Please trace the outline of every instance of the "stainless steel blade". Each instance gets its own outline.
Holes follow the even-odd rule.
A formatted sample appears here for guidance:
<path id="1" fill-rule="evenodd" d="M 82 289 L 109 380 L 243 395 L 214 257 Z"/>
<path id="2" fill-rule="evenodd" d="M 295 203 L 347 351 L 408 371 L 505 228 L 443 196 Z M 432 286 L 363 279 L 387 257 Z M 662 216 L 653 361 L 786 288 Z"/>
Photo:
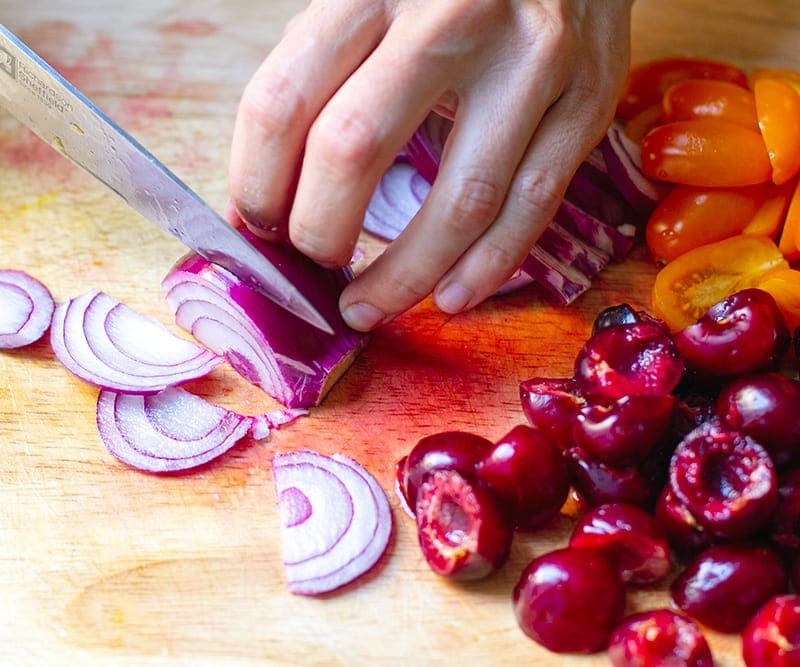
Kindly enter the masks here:
<path id="1" fill-rule="evenodd" d="M 331 325 L 282 273 L 175 175 L 85 96 L 0 23 L 0 104 L 41 138 L 114 191 L 143 216 L 204 257 L 227 269 L 289 311 L 320 329 L 332 334 Z"/>

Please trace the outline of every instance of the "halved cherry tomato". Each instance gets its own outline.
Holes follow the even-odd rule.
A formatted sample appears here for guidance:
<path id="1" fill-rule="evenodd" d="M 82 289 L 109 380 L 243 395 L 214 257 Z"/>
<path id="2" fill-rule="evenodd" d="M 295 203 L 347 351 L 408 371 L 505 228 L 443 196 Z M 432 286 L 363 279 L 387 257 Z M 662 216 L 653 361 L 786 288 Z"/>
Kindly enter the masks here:
<path id="1" fill-rule="evenodd" d="M 772 179 L 777 185 L 788 181 L 800 171 L 800 95 L 789 83 L 780 79 L 760 78 L 754 82 L 754 94 L 759 126 L 765 142 L 773 170 Z"/>
<path id="2" fill-rule="evenodd" d="M 714 188 L 678 185 L 665 196 L 651 214 L 645 229 L 645 240 L 652 257 L 657 263 L 666 264 L 691 249 L 739 234 L 748 224 L 758 211 L 765 199 L 766 185 L 757 185 L 738 188 Z"/>
<path id="3" fill-rule="evenodd" d="M 711 119 L 678 121 L 664 124 L 650 131 L 642 140 L 642 166 L 645 174 L 653 179 L 691 185 L 717 187 L 737 187 L 762 183 L 770 180 L 772 176 L 772 165 L 760 132 L 726 121 Z"/>
<path id="4" fill-rule="evenodd" d="M 747 83 L 747 76 L 739 67 L 723 62 L 700 58 L 677 58 L 658 59 L 640 64 L 631 68 L 617 110 L 617 116 L 627 121 L 649 106 L 660 103 L 664 92 L 674 83 L 691 78 L 729 81 L 745 87 Z"/>
<path id="5" fill-rule="evenodd" d="M 756 81 L 762 78 L 782 79 L 791 85 L 800 94 L 800 71 L 791 69 L 775 68 L 756 68 L 750 72 L 748 79 L 750 88 L 753 89 Z"/>
<path id="6" fill-rule="evenodd" d="M 794 261 L 800 259 L 800 180 L 798 180 L 794 188 L 788 207 L 784 221 L 778 244 L 779 249 L 789 261 Z"/>
<path id="7" fill-rule="evenodd" d="M 665 122 L 705 118 L 714 118 L 729 121 L 756 130 L 758 125 L 754 95 L 751 91 L 741 86 L 725 81 L 694 79 L 688 79 L 672 85 L 665 93 L 662 102 Z"/>
<path id="8" fill-rule="evenodd" d="M 782 268 L 769 272 L 755 285 L 772 295 L 784 316 L 791 331 L 795 330 L 800 324 L 800 271 L 789 268 Z"/>
<path id="9" fill-rule="evenodd" d="M 671 330 L 677 331 L 695 322 L 713 305 L 728 296 L 744 288 L 753 287 L 769 272 L 779 268 L 789 268 L 788 263 L 772 240 L 765 236 L 747 235 L 739 235 L 690 250 L 668 264 L 658 272 L 653 286 L 652 299 L 654 314 L 663 320 Z"/>
<path id="10" fill-rule="evenodd" d="M 764 201 L 759 209 L 742 231 L 743 234 L 749 234 L 764 235 L 776 240 L 784 224 L 791 199 L 795 189 L 795 181 L 790 181 L 779 185 L 772 183 L 765 184 L 766 191 Z"/>

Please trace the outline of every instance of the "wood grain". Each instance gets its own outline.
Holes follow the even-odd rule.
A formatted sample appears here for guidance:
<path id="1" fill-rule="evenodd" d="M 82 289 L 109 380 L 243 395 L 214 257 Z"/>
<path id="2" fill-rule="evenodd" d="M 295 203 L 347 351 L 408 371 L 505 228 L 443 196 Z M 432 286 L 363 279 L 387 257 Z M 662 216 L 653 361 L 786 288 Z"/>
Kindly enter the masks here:
<path id="1" fill-rule="evenodd" d="M 492 301 L 463 317 L 447 318 L 426 302 L 381 331 L 320 409 L 261 444 L 246 443 L 214 464 L 192 474 L 158 477 L 129 470 L 105 453 L 94 426 L 95 392 L 63 371 L 46 343 L 0 356 L 0 663 L 18 665 L 440 664 L 456 659 L 464 665 L 524 662 L 582 666 L 606 664 L 605 656 L 579 657 L 548 655 L 516 629 L 509 592 L 528 559 L 564 542 L 571 520 L 564 516 L 546 531 L 516 540 L 510 563 L 489 581 L 459 587 L 435 578 L 420 557 L 411 522 L 400 512 L 392 491 L 394 462 L 422 435 L 443 428 L 463 428 L 496 438 L 523 419 L 517 399 L 517 382 L 533 375 L 566 375 L 597 310 L 622 300 L 646 309 L 654 270 L 641 249 L 628 260 L 607 270 L 590 293 L 569 309 L 553 308 L 533 290 Z M 218 209 L 225 204 L 228 143 L 239 92 L 293 13 L 303 6 L 300 1 L 234 2 L 156 0 L 146 3 L 72 2 L 2 0 L 0 16 Z M 59 301 L 96 286 L 165 323 L 172 321 L 158 284 L 182 249 L 6 116 L 0 115 L 0 265 L 28 270 L 49 285 Z M 270 461 L 272 453 L 304 447 L 351 454 L 370 469 L 389 493 L 397 524 L 391 547 L 377 571 L 357 585 L 320 600 L 288 595 L 283 585 Z M 634 57 L 638 60 L 678 52 L 729 59 L 746 68 L 769 65 L 800 68 L 800 14 L 795 1 L 769 2 L 690 0 L 637 0 L 634 10 Z M 276 405 L 225 368 L 192 388 L 236 410 L 254 414 Z M 737 638 L 710 633 L 719 666 L 741 665 Z M 668 603 L 663 589 L 633 592 L 631 610 Z M 381 250 L 379 244 L 364 238 L 368 257 Z"/>

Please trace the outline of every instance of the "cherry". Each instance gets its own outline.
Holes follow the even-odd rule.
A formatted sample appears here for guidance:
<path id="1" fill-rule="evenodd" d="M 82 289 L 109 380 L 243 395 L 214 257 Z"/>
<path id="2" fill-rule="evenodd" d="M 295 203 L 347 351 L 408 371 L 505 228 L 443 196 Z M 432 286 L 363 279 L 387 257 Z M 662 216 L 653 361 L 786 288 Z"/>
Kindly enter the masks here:
<path id="1" fill-rule="evenodd" d="M 663 528 L 673 552 L 682 560 L 686 560 L 694 556 L 715 542 L 715 538 L 701 525 L 697 521 L 688 509 L 674 494 L 667 484 L 661 492 L 656 503 L 655 516 Z"/>
<path id="2" fill-rule="evenodd" d="M 616 400 L 627 395 L 654 394 L 668 394 L 677 386 L 684 372 L 684 362 L 674 345 L 671 336 L 659 325 L 653 322 L 640 322 L 607 327 L 599 330 L 588 339 L 576 357 L 574 374 L 580 394 L 589 400 L 600 402 Z"/>
<path id="3" fill-rule="evenodd" d="M 438 470 L 427 476 L 419 488 L 416 509 L 416 519 L 419 541 L 424 557 L 433 571 L 442 576 L 460 580 L 480 579 L 489 575 L 503 565 L 509 554 L 513 530 L 499 502 L 489 490 L 473 484 L 455 470 Z"/>
<path id="4" fill-rule="evenodd" d="M 713 667 L 712 653 L 706 639 L 697 624 L 686 616 L 670 609 L 655 609 L 636 613 L 627 617 L 613 632 L 609 641 L 608 652 L 611 663 L 614 667 Z"/>
<path id="5" fill-rule="evenodd" d="M 532 530 L 545 524 L 558 514 L 567 498 L 570 487 L 570 477 L 566 461 L 562 452 L 544 433 L 526 425 L 518 425 L 498 441 L 490 451 L 476 464 L 475 473 L 478 480 L 491 488 L 505 505 L 515 526 L 523 530 Z"/>
<path id="6" fill-rule="evenodd" d="M 762 606 L 749 622 L 742 633 L 742 653 L 746 667 L 800 667 L 800 596 L 787 594 L 773 597 Z"/>
<path id="7" fill-rule="evenodd" d="M 564 653 L 595 653 L 605 648 L 610 634 L 623 617 L 625 606 L 625 588 L 613 562 L 604 552 L 591 549 L 576 549 L 567 547 L 555 550 L 535 558 L 523 571 L 513 593 L 514 611 L 517 621 L 524 633 L 553 652 Z"/>
<path id="8" fill-rule="evenodd" d="M 578 394 L 575 381 L 571 378 L 548 378 L 534 377 L 520 383 L 519 391 L 523 411 L 529 423 L 534 427 L 543 431 L 560 448 L 565 449 L 572 444 L 573 427 L 579 410 L 584 401 Z"/>
<path id="9" fill-rule="evenodd" d="M 419 440 L 409 454 L 398 462 L 396 470 L 397 474 L 397 486 L 409 510 L 414 514 L 416 505 L 418 488 L 427 476 L 437 470 L 456 470 L 469 479 L 473 479 L 475 466 L 494 445 L 491 441 L 479 435 L 461 431 L 445 431 L 426 436 Z"/>
<path id="10" fill-rule="evenodd" d="M 669 394 L 659 395 L 634 395 L 624 396 L 607 405 L 587 404 L 582 407 L 578 414 L 574 431 L 575 442 L 597 460 L 612 465 L 620 466 L 637 464 L 649 459 L 664 441 L 665 433 L 669 432 L 677 403 L 676 397 Z"/>
<path id="11" fill-rule="evenodd" d="M 798 469 L 793 469 L 791 477 L 787 481 L 783 481 L 779 487 L 779 502 L 776 510 L 773 514 L 769 529 L 769 535 L 773 542 L 783 548 L 795 552 L 800 552 L 800 488 L 796 485 Z"/>
<path id="12" fill-rule="evenodd" d="M 620 503 L 611 503 L 589 510 L 577 522 L 570 537 L 569 546 L 573 547 L 601 549 L 610 555 L 618 566 L 620 575 L 625 582 L 636 584 L 652 584 L 664 579 L 670 570 L 670 550 L 664 529 L 653 516 L 637 506 Z"/>
<path id="13" fill-rule="evenodd" d="M 707 548 L 693 559 L 672 583 L 670 591 L 674 602 L 683 611 L 709 627 L 722 632 L 740 632 L 762 604 L 771 597 L 786 592 L 788 584 L 787 575 L 781 560 L 773 550 L 763 546 L 736 544 L 718 544 Z"/>
<path id="14" fill-rule="evenodd" d="M 591 333 L 594 334 L 600 330 L 612 326 L 645 322 L 655 323 L 663 326 L 662 322 L 656 319 L 646 312 L 641 310 L 635 310 L 630 304 L 624 303 L 606 308 L 599 313 L 594 320 Z"/>
<path id="15" fill-rule="evenodd" d="M 734 379 L 725 386 L 717 399 L 715 409 L 723 422 L 751 437 L 765 448 L 778 468 L 782 468 L 798 459 L 800 452 L 800 420 L 797 415 L 800 404 L 800 381 L 775 372 L 766 372 Z"/>
<path id="16" fill-rule="evenodd" d="M 670 464 L 669 483 L 673 493 L 688 509 L 698 522 L 715 535 L 724 538 L 740 538 L 753 535 L 767 524 L 778 503 L 777 479 L 774 467 L 765 449 L 749 437 L 729 428 L 716 419 L 712 419 L 688 434 L 677 446 Z"/>
<path id="17" fill-rule="evenodd" d="M 785 321 L 773 297 L 762 289 L 750 288 L 738 292 L 724 299 L 710 308 L 698 321 L 675 334 L 674 341 L 679 351 L 690 364 L 711 374 L 722 376 L 736 376 L 775 366 L 786 352 L 790 343 L 790 334 Z"/>
<path id="18" fill-rule="evenodd" d="M 618 502 L 628 503 L 645 508 L 653 507 L 666 478 L 666 464 L 657 458 L 653 458 L 637 466 L 612 466 L 595 459 L 583 448 L 576 446 L 567 450 L 566 455 L 574 488 L 588 505 L 593 507 L 609 503 Z"/>

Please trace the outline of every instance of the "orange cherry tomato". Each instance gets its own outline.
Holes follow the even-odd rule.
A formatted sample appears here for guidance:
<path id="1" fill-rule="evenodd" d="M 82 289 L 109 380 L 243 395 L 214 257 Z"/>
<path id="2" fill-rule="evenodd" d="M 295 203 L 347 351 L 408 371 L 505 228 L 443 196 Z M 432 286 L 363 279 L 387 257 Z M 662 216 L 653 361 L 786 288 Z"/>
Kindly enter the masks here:
<path id="1" fill-rule="evenodd" d="M 750 88 L 753 89 L 756 81 L 761 78 L 781 79 L 792 85 L 799 94 L 800 92 L 800 71 L 790 69 L 774 68 L 756 68 L 750 72 L 748 79 Z"/>
<path id="2" fill-rule="evenodd" d="M 779 239 L 778 246 L 783 255 L 790 261 L 794 261 L 800 259 L 800 180 L 798 180 L 794 188 L 788 207 Z"/>
<path id="3" fill-rule="evenodd" d="M 759 126 L 765 142 L 773 169 L 772 180 L 777 184 L 784 183 L 800 172 L 800 94 L 788 83 L 782 79 L 758 78 L 754 84 L 754 94 Z"/>
<path id="4" fill-rule="evenodd" d="M 665 93 L 662 102 L 665 122 L 705 118 L 714 118 L 729 121 L 756 130 L 758 125 L 754 95 L 751 91 L 738 85 L 725 81 L 694 79 L 688 79 L 672 85 Z"/>
<path id="5" fill-rule="evenodd" d="M 759 209 L 742 231 L 743 234 L 752 234 L 769 236 L 770 238 L 777 239 L 785 220 L 790 201 L 795 190 L 795 181 L 791 181 L 778 185 L 770 183 L 765 185 L 766 189 L 764 201 Z"/>
<path id="6" fill-rule="evenodd" d="M 745 228 L 758 211 L 765 199 L 766 185 L 758 185 L 739 188 L 713 188 L 678 185 L 665 196 L 651 214 L 645 229 L 645 240 L 651 255 L 657 263 L 666 264 L 691 249 L 738 234 Z"/>
<path id="7" fill-rule="evenodd" d="M 640 145 L 644 136 L 651 130 L 664 123 L 663 109 L 661 104 L 655 104 L 643 110 L 625 123 L 625 134 L 636 143 Z"/>
<path id="8" fill-rule="evenodd" d="M 747 87 L 747 75 L 739 68 L 731 64 L 703 58 L 676 57 L 653 60 L 632 67 L 630 71 L 620 100 L 617 107 L 617 116 L 628 121 L 641 111 L 654 104 L 659 104 L 663 95 L 672 84 L 691 78 L 729 81 L 744 87 Z"/>
<path id="9" fill-rule="evenodd" d="M 762 183 L 770 180 L 772 176 L 772 165 L 761 133 L 727 121 L 712 119 L 678 121 L 664 124 L 650 131 L 642 140 L 642 166 L 645 174 L 653 179 L 699 186 L 722 187 L 737 187 Z"/>
<path id="10" fill-rule="evenodd" d="M 737 235 L 726 239 L 692 249 L 670 262 L 657 273 L 652 292 L 652 303 L 654 314 L 663 320 L 672 331 L 677 331 L 697 321 L 710 307 L 726 297 L 742 289 L 753 287 L 769 272 L 779 268 L 789 268 L 788 263 L 772 240 L 765 236 L 749 235 Z"/>
<path id="11" fill-rule="evenodd" d="M 770 272 L 765 275 L 757 282 L 756 287 L 768 292 L 773 296 L 791 331 L 795 330 L 800 324 L 800 271 L 789 268 L 782 268 Z"/>

